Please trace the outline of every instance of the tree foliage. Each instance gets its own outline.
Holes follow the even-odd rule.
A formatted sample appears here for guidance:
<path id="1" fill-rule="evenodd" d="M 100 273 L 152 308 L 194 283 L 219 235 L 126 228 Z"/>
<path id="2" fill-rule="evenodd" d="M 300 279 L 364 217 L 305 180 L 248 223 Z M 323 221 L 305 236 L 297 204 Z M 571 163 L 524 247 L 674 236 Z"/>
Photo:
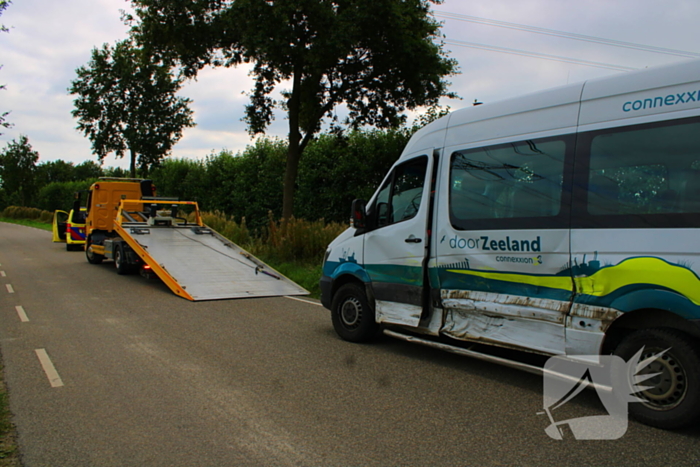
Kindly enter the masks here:
<path id="1" fill-rule="evenodd" d="M 41 187 L 38 192 L 35 207 L 44 210 L 52 212 L 59 209 L 68 211 L 72 208 L 76 192 L 87 192 L 90 186 L 96 179 L 87 179 L 89 180 L 64 182 L 53 182 Z M 84 193 L 82 195 L 82 203 L 85 204 L 87 195 Z"/>
<path id="2" fill-rule="evenodd" d="M 91 61 L 87 65 L 76 69 L 77 79 L 73 81 L 69 92 L 77 96 L 72 114 L 78 121 L 78 128 L 92 143 L 93 151 L 101 162 L 111 151 L 119 158 L 129 152 L 131 176 L 135 176 L 137 164 L 145 172 L 170 153 L 173 146 L 182 136 L 183 128 L 195 126 L 189 106 L 190 100 L 176 95 L 182 83 L 174 77 L 169 67 L 155 62 L 150 57 L 127 40 L 117 43 L 113 48 L 105 43 L 101 49 L 93 48 Z"/>
<path id="3" fill-rule="evenodd" d="M 168 159 L 150 174 L 160 195 L 178 197 L 183 200 L 197 200 L 203 210 L 222 212 L 239 220 L 245 218 L 248 226 L 255 230 L 267 226 L 269 211 L 275 219 L 282 215 L 282 194 L 279 188 L 284 176 L 284 162 L 287 152 L 287 143 L 276 139 L 262 138 L 241 153 L 233 155 L 226 151 L 210 156 L 204 161 L 181 159 Z M 327 221 L 346 222 L 352 200 L 356 198 L 368 199 L 379 185 L 390 167 L 399 156 L 411 133 L 407 130 L 364 131 L 356 130 L 344 135 L 327 133 L 313 140 L 300 164 L 297 195 L 298 201 L 296 217 L 314 221 L 322 218 Z"/>
<path id="4" fill-rule="evenodd" d="M 445 78 L 455 72 L 456 63 L 445 56 L 439 41 L 439 23 L 430 16 L 428 8 L 442 0 L 179 0 L 133 0 L 138 20 L 131 32 L 144 47 L 153 48 L 165 60 L 174 60 L 180 65 L 185 76 L 193 77 L 205 66 L 252 64 L 255 82 L 246 111 L 246 119 L 251 134 L 263 133 L 273 119 L 275 107 L 282 107 L 287 113 L 289 128 L 285 175 L 283 217 L 288 218 L 293 212 L 293 196 L 301 155 L 326 119 L 336 123 L 335 108 L 344 103 L 349 114 L 346 123 L 356 127 L 369 124 L 379 128 L 395 128 L 405 120 L 404 110 L 437 103 L 440 97 L 451 96 Z M 284 87 L 281 102 L 277 102 L 273 93 L 280 85 Z"/>
<path id="5" fill-rule="evenodd" d="M 39 158 L 38 152 L 34 151 L 26 136 L 21 135 L 18 141 L 14 140 L 8 143 L 7 147 L 0 154 L 0 179 L 2 183 L 2 187 L 10 203 L 22 206 L 31 206 L 34 199 L 36 183 L 35 177 L 36 173 L 36 164 Z"/>
<path id="6" fill-rule="evenodd" d="M 93 179 L 103 176 L 104 171 L 100 165 L 93 161 L 85 161 L 77 165 L 58 159 L 59 160 L 43 162 L 36 166 L 36 184 L 39 189 L 44 186 L 53 183 L 74 182 Z"/>
<path id="7" fill-rule="evenodd" d="M 9 128 L 13 125 L 5 120 L 10 111 L 6 111 L 1 113 L 0 114 L 0 128 Z M 0 0 L 0 16 L 11 2 L 10 0 Z M 8 28 L 1 24 L 0 25 L 0 32 L 9 32 Z M 5 89 L 5 85 L 0 85 L 0 90 Z M 2 67 L 0 65 L 0 70 Z"/>

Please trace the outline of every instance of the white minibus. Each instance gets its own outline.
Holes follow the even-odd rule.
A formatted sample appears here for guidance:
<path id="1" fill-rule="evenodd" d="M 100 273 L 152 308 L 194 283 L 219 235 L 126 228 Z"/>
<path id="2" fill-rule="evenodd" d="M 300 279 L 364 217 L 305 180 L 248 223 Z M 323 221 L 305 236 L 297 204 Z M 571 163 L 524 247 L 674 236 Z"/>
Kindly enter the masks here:
<path id="1" fill-rule="evenodd" d="M 668 350 L 642 371 L 658 373 L 629 412 L 646 424 L 671 429 L 690 425 L 700 419 L 700 61 L 691 61 L 561 87 L 519 98 L 462 109 L 437 120 L 416 132 L 370 201 L 353 201 L 351 226 L 328 246 L 321 281 L 322 304 L 330 310 L 335 331 L 346 341 L 369 341 L 381 328 L 396 336 L 457 349 L 464 343 L 475 343 L 550 356 L 618 355 L 627 361 L 643 347 L 643 358 Z"/>

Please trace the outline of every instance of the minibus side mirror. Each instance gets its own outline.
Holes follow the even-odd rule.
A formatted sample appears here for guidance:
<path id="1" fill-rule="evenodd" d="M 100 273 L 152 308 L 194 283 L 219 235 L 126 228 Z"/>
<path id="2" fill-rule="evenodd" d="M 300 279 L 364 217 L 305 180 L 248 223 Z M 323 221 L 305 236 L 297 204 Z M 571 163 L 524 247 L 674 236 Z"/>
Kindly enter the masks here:
<path id="1" fill-rule="evenodd" d="M 356 199 L 352 201 L 351 210 L 351 214 L 350 225 L 358 229 L 362 229 L 366 228 L 366 217 L 367 219 L 365 201 L 360 199 Z"/>

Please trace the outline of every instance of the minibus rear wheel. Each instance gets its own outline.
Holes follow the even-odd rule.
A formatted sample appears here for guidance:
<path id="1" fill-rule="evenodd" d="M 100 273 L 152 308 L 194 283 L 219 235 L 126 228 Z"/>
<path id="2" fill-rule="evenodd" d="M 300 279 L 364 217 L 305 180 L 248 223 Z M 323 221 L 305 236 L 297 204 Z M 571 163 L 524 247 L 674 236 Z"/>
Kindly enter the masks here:
<path id="1" fill-rule="evenodd" d="M 331 309 L 332 321 L 335 330 L 342 339 L 352 342 L 365 342 L 370 340 L 377 335 L 379 327 L 375 320 L 374 311 L 370 305 L 363 287 L 355 283 L 349 283 L 340 287 L 333 298 Z"/>
<path id="2" fill-rule="evenodd" d="M 639 384 L 653 387 L 635 394 L 643 401 L 630 403 L 629 414 L 643 423 L 663 429 L 676 429 L 690 426 L 700 419 L 700 350 L 697 344 L 686 334 L 679 330 L 667 328 L 655 328 L 635 331 L 627 336 L 615 350 L 615 354 L 628 361 L 643 347 L 639 361 L 665 352 L 636 374 L 657 373 L 659 375 Z M 630 367 L 627 377 L 633 381 L 635 369 Z"/>

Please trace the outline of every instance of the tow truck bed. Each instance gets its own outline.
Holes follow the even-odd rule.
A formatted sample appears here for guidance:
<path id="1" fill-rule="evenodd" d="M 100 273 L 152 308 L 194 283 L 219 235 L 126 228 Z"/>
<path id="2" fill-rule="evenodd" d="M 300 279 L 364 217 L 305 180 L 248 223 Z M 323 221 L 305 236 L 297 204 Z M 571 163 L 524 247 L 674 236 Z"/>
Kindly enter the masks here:
<path id="1" fill-rule="evenodd" d="M 197 210 L 196 222 L 188 222 L 183 218 L 167 218 L 162 225 L 142 212 L 127 212 L 123 209 L 126 203 L 142 203 L 142 200 L 121 200 L 114 228 L 121 238 L 164 282 L 174 293 L 191 301 L 291 295 L 308 295 L 308 291 L 299 286 L 241 248 L 202 223 Z M 197 205 L 193 202 L 167 202 L 173 205 Z M 150 203 L 167 204 L 159 201 L 146 201 Z"/>

